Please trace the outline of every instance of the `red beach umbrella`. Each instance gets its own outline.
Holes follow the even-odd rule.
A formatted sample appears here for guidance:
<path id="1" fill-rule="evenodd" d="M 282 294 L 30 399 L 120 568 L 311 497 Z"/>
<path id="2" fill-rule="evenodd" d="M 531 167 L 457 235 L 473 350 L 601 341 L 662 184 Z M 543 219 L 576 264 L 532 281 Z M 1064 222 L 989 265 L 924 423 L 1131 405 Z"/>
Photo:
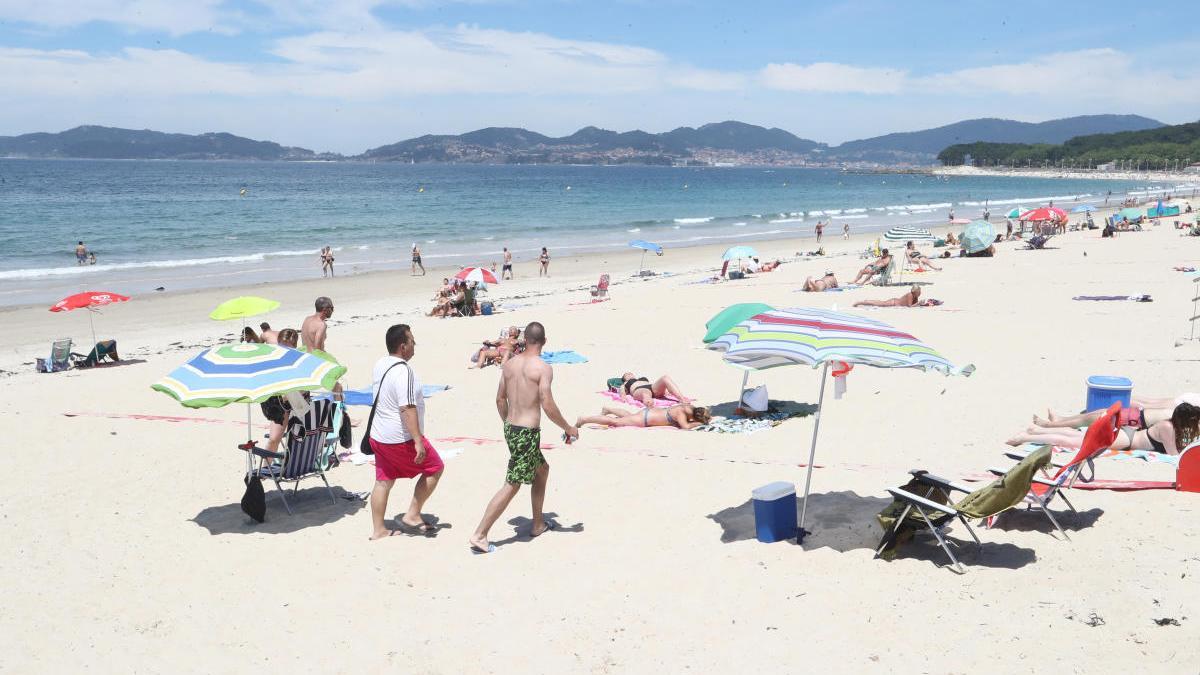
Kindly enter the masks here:
<path id="1" fill-rule="evenodd" d="M 1041 207 L 1024 213 L 1020 216 L 1019 220 L 1031 221 L 1066 220 L 1068 215 L 1062 209 L 1055 207 Z"/>
<path id="2" fill-rule="evenodd" d="M 499 283 L 494 273 L 487 269 L 476 267 L 466 267 L 456 274 L 453 278 L 463 281 L 474 281 L 489 284 L 494 284 Z"/>
<path id="3" fill-rule="evenodd" d="M 110 304 L 129 301 L 130 297 L 107 291 L 85 291 L 62 299 L 48 309 L 53 312 L 61 312 L 84 308 L 88 309 L 89 321 L 91 327 L 94 344 L 96 340 L 94 325 L 91 313 L 95 307 L 105 306 Z"/>

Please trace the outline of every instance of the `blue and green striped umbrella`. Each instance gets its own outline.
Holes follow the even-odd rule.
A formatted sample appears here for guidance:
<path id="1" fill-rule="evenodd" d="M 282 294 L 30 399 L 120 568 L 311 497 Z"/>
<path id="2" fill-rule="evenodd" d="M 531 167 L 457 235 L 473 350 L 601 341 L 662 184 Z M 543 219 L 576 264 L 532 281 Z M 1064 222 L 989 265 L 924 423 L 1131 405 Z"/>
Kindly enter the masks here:
<path id="1" fill-rule="evenodd" d="M 275 395 L 296 391 L 330 389 L 347 370 L 328 357 L 303 352 L 280 345 L 240 343 L 219 346 L 205 350 L 174 370 L 151 387 L 174 398 L 189 408 L 222 407 L 230 404 L 261 402 Z"/>

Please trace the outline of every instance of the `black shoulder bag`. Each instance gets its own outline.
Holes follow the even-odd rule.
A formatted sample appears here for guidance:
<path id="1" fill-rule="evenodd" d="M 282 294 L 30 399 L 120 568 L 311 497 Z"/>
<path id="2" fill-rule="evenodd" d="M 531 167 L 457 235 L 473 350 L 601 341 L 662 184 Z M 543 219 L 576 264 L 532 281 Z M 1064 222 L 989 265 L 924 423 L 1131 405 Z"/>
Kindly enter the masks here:
<path id="1" fill-rule="evenodd" d="M 363 435 L 360 441 L 360 451 L 362 454 L 373 455 L 374 451 L 370 446 L 370 434 L 371 428 L 379 400 L 379 393 L 377 393 L 374 398 L 366 427 Z M 395 367 L 402 364 L 407 365 L 405 361 L 400 361 L 387 369 L 381 378 L 379 392 L 383 392 L 383 384 L 386 379 L 387 374 Z"/>

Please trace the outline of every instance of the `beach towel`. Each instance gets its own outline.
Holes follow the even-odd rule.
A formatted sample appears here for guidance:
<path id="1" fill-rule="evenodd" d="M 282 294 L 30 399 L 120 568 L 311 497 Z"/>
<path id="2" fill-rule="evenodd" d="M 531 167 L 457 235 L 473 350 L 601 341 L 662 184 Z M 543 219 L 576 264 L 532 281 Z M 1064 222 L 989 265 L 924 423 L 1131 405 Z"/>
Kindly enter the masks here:
<path id="1" fill-rule="evenodd" d="M 1152 297 L 1146 293 L 1141 295 L 1113 296 L 1075 296 L 1072 300 L 1081 301 L 1122 301 L 1145 302 L 1152 302 Z"/>
<path id="2" fill-rule="evenodd" d="M 1174 466 L 1178 466 L 1180 455 L 1169 455 L 1164 453 L 1145 450 L 1108 450 L 1096 457 L 1099 459 L 1109 458 L 1121 460 L 1138 459 L 1150 462 L 1156 462 L 1168 464 Z"/>
<path id="3" fill-rule="evenodd" d="M 609 399 L 624 404 L 633 406 L 640 409 L 645 407 L 640 401 L 630 400 L 613 391 L 603 391 L 599 394 Z M 670 399 L 653 398 L 652 401 L 653 407 L 660 408 L 667 408 L 680 402 Z"/>
<path id="4" fill-rule="evenodd" d="M 1130 491 L 1156 489 L 1176 489 L 1176 483 L 1172 481 L 1121 480 L 1094 480 L 1088 483 L 1076 483 L 1073 487 L 1074 489 L 1097 490 Z"/>
<path id="5" fill-rule="evenodd" d="M 752 433 L 777 426 L 789 418 L 799 416 L 799 412 L 771 412 L 755 418 L 749 418 L 737 416 L 725 418 L 715 418 L 709 423 L 696 428 L 695 431 L 701 431 L 721 433 Z"/>
<path id="6" fill-rule="evenodd" d="M 373 388 L 371 384 L 360 389 L 348 389 L 344 391 L 344 404 L 348 406 L 352 405 L 363 406 L 371 406 L 373 403 Z M 422 391 L 424 397 L 428 398 L 439 392 L 450 389 L 450 385 L 428 384 L 423 386 Z M 332 393 L 324 392 L 313 396 L 313 398 L 320 399 L 328 399 L 332 398 Z"/>
<path id="7" fill-rule="evenodd" d="M 571 350 L 560 350 L 558 351 L 543 351 L 540 356 L 546 363 L 555 364 L 571 364 L 586 363 L 589 359 Z"/>

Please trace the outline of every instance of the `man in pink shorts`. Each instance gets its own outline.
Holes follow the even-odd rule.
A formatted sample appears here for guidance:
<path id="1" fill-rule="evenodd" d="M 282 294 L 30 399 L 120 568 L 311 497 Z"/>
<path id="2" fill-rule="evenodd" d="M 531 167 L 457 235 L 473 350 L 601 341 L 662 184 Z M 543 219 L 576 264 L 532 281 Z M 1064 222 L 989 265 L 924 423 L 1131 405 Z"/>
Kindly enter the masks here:
<path id="1" fill-rule="evenodd" d="M 421 509 L 435 489 L 444 469 L 443 462 L 435 449 L 424 436 L 424 399 L 420 382 L 409 364 L 415 352 L 415 342 L 409 325 L 397 324 L 388 328 L 385 339 L 388 354 L 376 363 L 373 373 L 375 404 L 373 416 L 369 424 L 369 444 L 375 454 L 376 480 L 370 499 L 372 522 L 372 540 L 388 537 L 398 533 L 413 536 L 433 536 L 437 530 L 422 518 Z M 399 530 L 390 529 L 385 524 L 388 497 L 396 479 L 418 477 L 408 510 L 397 522 Z"/>

